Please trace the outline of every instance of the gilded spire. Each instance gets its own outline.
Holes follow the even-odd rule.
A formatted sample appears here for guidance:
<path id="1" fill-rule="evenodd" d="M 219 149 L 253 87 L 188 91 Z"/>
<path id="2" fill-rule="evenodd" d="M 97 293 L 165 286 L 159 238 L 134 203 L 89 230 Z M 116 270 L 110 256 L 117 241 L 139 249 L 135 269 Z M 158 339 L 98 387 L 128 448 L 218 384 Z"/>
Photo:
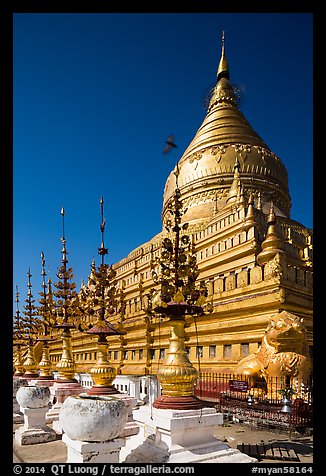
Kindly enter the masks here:
<path id="1" fill-rule="evenodd" d="M 217 78 L 218 82 L 221 77 L 225 77 L 229 80 L 229 68 L 225 53 L 225 35 L 223 30 L 222 35 L 222 49 L 221 56 L 217 72 Z"/>
<path id="2" fill-rule="evenodd" d="M 20 314 L 19 305 L 19 296 L 18 287 L 16 284 L 16 297 L 15 301 L 17 304 L 16 316 L 14 317 L 13 330 L 13 337 L 14 339 L 13 344 L 16 348 L 14 359 L 14 366 L 15 370 L 14 377 L 20 377 L 24 374 L 24 370 L 22 358 L 21 354 L 22 336 L 23 329 L 22 326 L 22 322 Z"/>
<path id="3" fill-rule="evenodd" d="M 274 211 L 274 207 L 273 202 L 271 202 L 269 215 L 267 221 L 268 227 L 265 239 L 262 243 L 262 251 L 258 254 L 257 259 L 258 264 L 261 266 L 273 258 L 278 253 L 283 253 L 281 246 L 281 241 L 277 234 L 276 225 L 276 215 Z"/>
<path id="4" fill-rule="evenodd" d="M 239 180 L 237 196 L 236 202 L 238 207 L 244 207 L 245 205 L 244 189 L 242 184 L 240 180 Z"/>
<path id="5" fill-rule="evenodd" d="M 227 198 L 226 201 L 227 204 L 236 204 L 238 196 L 238 191 L 240 183 L 239 169 L 240 167 L 238 157 L 236 157 L 234 168 L 234 176 L 232 184 Z"/>
<path id="6" fill-rule="evenodd" d="M 67 255 L 68 253 L 66 247 L 65 231 L 64 226 L 64 221 L 65 211 L 63 206 L 61 210 L 62 220 L 62 236 L 61 240 L 63 244 L 62 251 L 62 258 L 61 262 L 66 266 L 67 262 L 68 264 Z"/>
<path id="7" fill-rule="evenodd" d="M 103 266 L 104 262 L 104 256 L 109 253 L 107 248 L 105 248 L 104 242 L 104 238 L 105 224 L 106 220 L 103 213 L 104 201 L 103 197 L 102 196 L 100 200 L 101 214 L 101 223 L 100 227 L 101 235 L 102 238 L 101 245 L 98 249 L 98 253 L 101 257 L 101 263 Z"/>
<path id="8" fill-rule="evenodd" d="M 254 200 L 253 195 L 251 192 L 248 201 L 248 207 L 244 225 L 244 229 L 247 230 L 251 227 L 254 226 L 258 225 L 257 224 L 255 217 L 254 206 Z"/>
<path id="9" fill-rule="evenodd" d="M 208 113 L 212 110 L 214 106 L 218 106 L 223 104 L 227 104 L 233 106 L 238 107 L 238 102 L 232 86 L 229 80 L 230 76 L 229 68 L 225 52 L 225 41 L 224 30 L 222 33 L 222 49 L 221 56 L 217 71 L 217 83 L 213 91 L 208 108 Z"/>

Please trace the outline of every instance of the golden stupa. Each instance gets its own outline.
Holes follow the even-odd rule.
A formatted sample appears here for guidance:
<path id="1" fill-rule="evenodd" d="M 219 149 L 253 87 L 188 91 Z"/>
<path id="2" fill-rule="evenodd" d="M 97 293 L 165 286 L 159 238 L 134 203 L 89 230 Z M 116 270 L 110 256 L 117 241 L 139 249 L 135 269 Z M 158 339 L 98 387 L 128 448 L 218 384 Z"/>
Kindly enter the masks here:
<path id="1" fill-rule="evenodd" d="M 217 72 L 217 83 L 212 93 L 206 115 L 193 139 L 179 160 L 179 186 L 182 202 L 187 211 L 181 220 L 189 223 L 187 231 L 196 252 L 200 280 L 207 288 L 212 312 L 197 320 L 190 316 L 186 317 L 185 344 L 190 361 L 198 369 L 209 371 L 233 371 L 240 360 L 256 351 L 260 345 L 270 318 L 285 310 L 303 319 L 310 348 L 312 347 L 312 314 L 313 302 L 312 279 L 312 231 L 290 217 L 291 200 L 289 196 L 287 171 L 281 159 L 274 154 L 246 120 L 239 108 L 237 98 L 231 83 L 223 36 L 221 57 Z M 162 240 L 166 234 L 165 227 L 168 209 L 175 191 L 175 169 L 167 179 L 164 190 L 162 216 L 162 231 L 112 266 L 116 273 L 117 288 L 125 303 L 109 320 L 122 334 L 109 337 L 109 358 L 118 375 L 134 376 L 156 374 L 162 363 L 169 344 L 171 326 L 167 323 L 150 318 L 146 312 L 149 290 L 155 286 L 151 272 L 160 253 Z M 96 361 L 97 348 L 93 338 L 72 330 L 73 342 L 72 349 L 77 372 L 89 371 Z M 54 365 L 59 361 L 61 353 L 60 341 L 51 342 L 50 355 Z"/>
<path id="2" fill-rule="evenodd" d="M 274 207 L 278 209 L 278 215 L 289 216 L 291 202 L 288 189 L 288 180 L 286 168 L 280 159 L 272 152 L 247 121 L 238 107 L 238 100 L 230 81 L 229 69 L 225 54 L 223 37 L 222 53 L 217 73 L 217 84 L 213 90 L 205 119 L 180 160 L 180 167 L 179 186 L 186 205 L 189 211 L 184 217 L 184 221 L 210 219 L 214 212 L 222 209 L 225 205 L 233 202 L 237 194 L 236 186 L 230 191 L 234 176 L 234 168 L 237 161 L 241 177 L 241 184 L 247 194 L 252 192 L 257 205 L 260 195 L 267 195 L 273 198 Z M 167 180 L 164 192 L 163 213 L 163 219 L 171 197 L 173 193 L 174 183 L 172 172 Z"/>

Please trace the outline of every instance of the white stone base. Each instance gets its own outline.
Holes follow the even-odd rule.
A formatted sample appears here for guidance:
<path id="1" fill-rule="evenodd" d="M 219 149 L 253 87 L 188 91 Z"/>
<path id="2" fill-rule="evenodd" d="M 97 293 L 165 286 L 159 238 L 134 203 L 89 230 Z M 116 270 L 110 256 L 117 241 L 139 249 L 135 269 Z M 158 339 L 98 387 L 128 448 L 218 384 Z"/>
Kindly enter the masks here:
<path id="1" fill-rule="evenodd" d="M 46 423 L 51 423 L 55 421 L 58 421 L 59 417 L 59 412 L 62 404 L 59 404 L 59 406 L 55 408 L 53 407 L 48 410 L 45 417 Z"/>
<path id="2" fill-rule="evenodd" d="M 119 463 L 119 454 L 121 449 L 125 444 L 125 438 L 117 438 L 110 441 L 100 442 L 86 442 L 70 439 L 65 432 L 62 437 L 62 441 L 67 445 L 67 463 Z"/>
<path id="3" fill-rule="evenodd" d="M 15 431 L 15 440 L 18 444 L 23 445 L 28 445 L 37 443 L 41 443 L 56 440 L 57 436 L 54 430 L 46 426 L 45 418 L 45 414 L 47 410 L 47 407 L 40 408 L 33 409 L 27 408 L 23 408 L 22 410 L 24 418 L 24 425 Z"/>
<path id="4" fill-rule="evenodd" d="M 20 405 L 18 403 L 15 397 L 13 397 L 13 423 L 23 423 L 24 421 L 24 416 L 22 412 L 21 411 Z"/>
<path id="5" fill-rule="evenodd" d="M 24 424 L 25 428 L 30 429 L 41 429 L 45 428 L 46 425 L 45 420 L 45 415 L 48 407 L 46 406 L 47 407 L 35 408 L 25 408 L 21 407 L 22 412 L 24 416 Z"/>
<path id="6" fill-rule="evenodd" d="M 14 415 L 16 413 L 21 413 L 20 406 L 17 401 L 15 397 L 13 399 L 13 411 Z"/>
<path id="7" fill-rule="evenodd" d="M 15 413 L 14 411 L 13 416 L 13 423 L 16 424 L 20 423 L 24 423 L 24 415 L 20 412 Z"/>
<path id="8" fill-rule="evenodd" d="M 49 427 L 32 429 L 33 428 L 26 428 L 22 426 L 15 431 L 15 441 L 20 445 L 29 445 L 34 444 L 43 443 L 56 440 L 57 437 L 55 432 Z"/>
<path id="9" fill-rule="evenodd" d="M 139 425 L 135 422 L 133 421 L 127 421 L 126 425 L 123 431 L 120 436 L 124 438 L 134 436 L 132 435 L 136 435 L 139 433 L 140 429 Z"/>
<path id="10" fill-rule="evenodd" d="M 120 451 L 120 462 L 131 463 L 181 463 L 228 462 L 243 462 L 250 463 L 257 460 L 246 455 L 215 438 L 214 433 L 219 425 L 223 423 L 223 415 L 212 408 L 205 408 L 197 410 L 172 410 L 151 408 L 147 405 L 133 412 L 134 419 L 141 428 L 139 434 L 128 438 L 125 448 Z"/>

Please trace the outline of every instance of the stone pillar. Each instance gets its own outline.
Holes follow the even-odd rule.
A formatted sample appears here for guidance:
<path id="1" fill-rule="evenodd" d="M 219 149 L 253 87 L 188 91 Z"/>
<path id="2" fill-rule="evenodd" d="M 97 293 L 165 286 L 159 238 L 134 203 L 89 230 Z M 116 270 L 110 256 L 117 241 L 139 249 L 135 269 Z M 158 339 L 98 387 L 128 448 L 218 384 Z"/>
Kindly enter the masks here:
<path id="1" fill-rule="evenodd" d="M 140 377 L 133 376 L 129 376 L 130 387 L 129 385 L 130 390 L 129 392 L 131 397 L 137 398 L 136 399 L 136 401 L 139 402 L 141 401 L 140 392 Z"/>
<path id="2" fill-rule="evenodd" d="M 149 402 L 149 376 L 144 376 L 140 377 L 141 390 L 140 393 L 140 400 L 145 404 Z M 147 392 L 146 394 L 145 388 L 147 388 Z"/>
<path id="3" fill-rule="evenodd" d="M 50 400 L 50 392 L 48 387 L 30 386 L 24 386 L 19 388 L 16 395 L 17 402 L 20 404 L 24 418 L 24 425 L 16 430 L 15 435 L 16 442 L 21 445 L 27 445 L 52 441 L 56 439 L 56 433 L 50 428 L 46 424 L 45 416 L 48 409 L 48 404 Z"/>
<path id="4" fill-rule="evenodd" d="M 147 382 L 148 384 L 148 389 L 150 398 L 150 402 L 152 402 L 154 401 L 160 396 L 161 388 L 160 384 L 155 374 L 151 376 L 150 375 Z"/>

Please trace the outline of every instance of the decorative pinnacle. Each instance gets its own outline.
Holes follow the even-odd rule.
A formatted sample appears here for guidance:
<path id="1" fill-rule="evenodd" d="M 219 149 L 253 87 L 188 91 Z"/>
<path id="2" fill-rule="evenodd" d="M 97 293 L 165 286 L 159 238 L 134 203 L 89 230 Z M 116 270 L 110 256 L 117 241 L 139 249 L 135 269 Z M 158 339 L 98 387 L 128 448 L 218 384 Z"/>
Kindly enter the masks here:
<path id="1" fill-rule="evenodd" d="M 179 174 L 180 176 L 179 162 L 177 162 L 174 172 L 174 174 L 176 178 L 176 190 L 179 190 L 178 180 Z"/>
<path id="2" fill-rule="evenodd" d="M 16 295 L 15 302 L 17 303 L 16 308 L 16 316 L 18 322 L 20 317 L 19 302 L 19 298 L 18 285 L 16 285 Z"/>
<path id="3" fill-rule="evenodd" d="M 101 235 L 102 240 L 101 245 L 98 249 L 98 253 L 102 258 L 102 264 L 104 264 L 104 255 L 108 254 L 108 250 L 109 249 L 105 248 L 104 241 L 104 235 L 106 219 L 104 217 L 104 200 L 102 196 L 100 200 L 101 214 L 101 223 L 100 227 Z"/>
<path id="4" fill-rule="evenodd" d="M 48 284 L 49 293 L 52 294 L 52 282 L 50 278 L 49 277 L 47 282 Z"/>
<path id="5" fill-rule="evenodd" d="M 32 298 L 32 294 L 31 291 L 32 285 L 30 280 L 31 276 L 32 276 L 30 272 L 30 268 L 29 268 L 27 273 L 28 279 L 28 285 L 27 283 L 28 289 L 28 296 L 31 296 Z"/>
<path id="6" fill-rule="evenodd" d="M 281 240 L 278 236 L 276 224 L 276 215 L 274 211 L 274 205 L 271 201 L 269 215 L 267 221 L 268 226 L 265 238 L 261 245 L 262 250 L 257 256 L 257 261 L 260 266 L 264 264 L 268 261 L 274 258 L 277 253 L 282 254 L 284 253 L 282 249 L 282 244 Z"/>
<path id="7" fill-rule="evenodd" d="M 240 184 L 240 173 L 239 175 L 240 164 L 237 156 L 236 156 L 234 168 L 234 176 L 233 181 L 230 188 L 226 202 L 228 203 L 232 203 L 236 202 L 238 193 L 238 188 Z"/>
<path id="8" fill-rule="evenodd" d="M 227 60 L 225 54 L 225 33 L 226 32 L 222 31 L 222 50 L 221 57 L 218 68 L 217 73 L 217 79 L 218 81 L 223 77 L 227 77 L 225 78 L 229 79 L 229 68 Z"/>
<path id="9" fill-rule="evenodd" d="M 68 262 L 67 257 L 66 243 L 64 226 L 64 222 L 65 210 L 63 206 L 62 206 L 61 210 L 62 220 L 62 236 L 61 240 L 63 244 L 62 251 L 62 258 L 61 262 L 64 264 L 66 264 Z"/>
<path id="10" fill-rule="evenodd" d="M 45 267 L 45 260 L 43 250 L 41 253 L 42 269 L 41 273 L 42 277 L 42 285 L 44 293 L 45 295 L 46 291 L 46 286 L 47 288 L 45 281 L 46 274 Z"/>
<path id="11" fill-rule="evenodd" d="M 63 241 L 65 236 L 64 229 L 64 219 L 65 211 L 63 205 L 61 209 L 61 214 L 63 218 L 62 221 L 62 239 Z"/>
<path id="12" fill-rule="evenodd" d="M 19 298 L 18 285 L 16 285 L 16 295 L 15 302 L 17 303 L 16 306 L 16 310 L 15 315 L 16 313 L 14 324 L 14 341 L 18 341 L 16 345 L 20 345 L 19 339 L 21 339 L 22 335 L 22 331 L 21 324 L 22 324 L 19 307 Z"/>
<path id="13" fill-rule="evenodd" d="M 16 285 L 16 297 L 15 301 L 17 304 L 17 308 L 18 310 L 19 298 L 18 285 Z"/>
<path id="14" fill-rule="evenodd" d="M 272 200 L 270 203 L 270 208 L 269 215 L 267 221 L 269 224 L 274 223 L 275 223 L 276 219 L 276 216 L 274 210 L 274 204 Z"/>
<path id="15" fill-rule="evenodd" d="M 45 279 L 47 275 L 45 269 L 45 259 L 43 251 L 41 253 L 42 269 L 41 273 L 42 277 L 42 279 L 43 297 L 41 293 L 43 301 L 42 305 L 43 304 L 41 312 L 42 312 L 42 316 L 44 331 L 44 336 L 47 337 L 48 333 L 48 329 L 47 324 L 45 320 L 47 309 L 47 286 L 45 280 Z M 50 287 L 51 281 L 49 278 L 48 282 L 49 284 L 49 289 Z"/>

